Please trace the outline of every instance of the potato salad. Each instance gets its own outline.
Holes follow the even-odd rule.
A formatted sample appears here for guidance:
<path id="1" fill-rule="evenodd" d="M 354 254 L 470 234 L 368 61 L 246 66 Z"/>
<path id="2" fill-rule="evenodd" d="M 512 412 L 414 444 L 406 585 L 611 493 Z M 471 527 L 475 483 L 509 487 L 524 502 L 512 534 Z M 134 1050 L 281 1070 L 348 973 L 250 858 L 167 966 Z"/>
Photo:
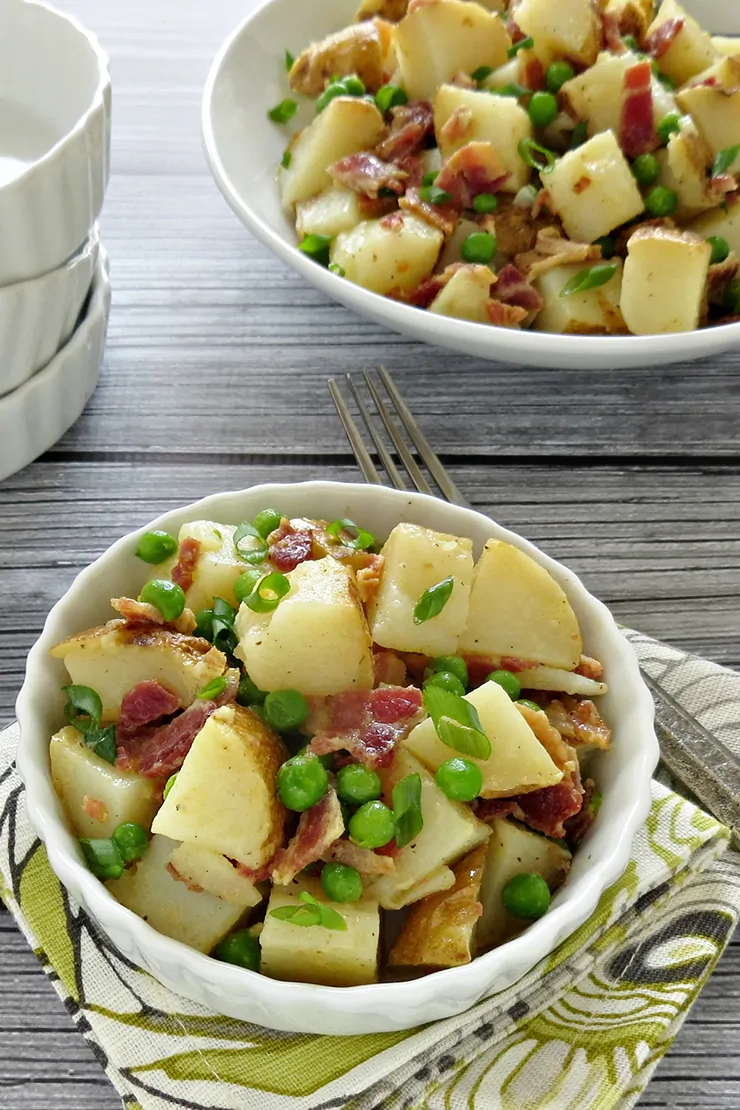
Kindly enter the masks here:
<path id="1" fill-rule="evenodd" d="M 596 704 L 606 690 L 602 664 L 584 654 L 578 620 L 562 588 L 542 566 L 517 547 L 492 538 L 475 559 L 472 540 L 401 522 L 382 543 L 352 520 L 290 519 L 271 507 L 236 525 L 200 519 L 182 526 L 178 536 L 151 530 L 140 538 L 141 588 L 138 597 L 113 597 L 114 618 L 60 642 L 52 651 L 67 670 L 65 724 L 50 740 L 53 783 L 87 865 L 118 900 L 160 932 L 216 958 L 279 979 L 346 987 L 458 966 L 516 935 L 547 912 L 552 894 L 566 879 L 574 852 L 597 818 L 601 795 L 588 767 L 592 753 L 609 748 L 612 735 Z"/>
<path id="2" fill-rule="evenodd" d="M 274 124 L 286 126 L 300 110 L 301 129 L 288 138 L 278 173 L 283 204 L 295 221 L 299 249 L 341 279 L 432 313 L 488 325 L 581 335 L 645 335 L 683 332 L 740 320 L 740 38 L 712 37 L 674 0 L 410 0 L 362 0 L 355 23 L 308 47 L 296 58 L 285 51 L 290 95 L 267 111 Z"/>

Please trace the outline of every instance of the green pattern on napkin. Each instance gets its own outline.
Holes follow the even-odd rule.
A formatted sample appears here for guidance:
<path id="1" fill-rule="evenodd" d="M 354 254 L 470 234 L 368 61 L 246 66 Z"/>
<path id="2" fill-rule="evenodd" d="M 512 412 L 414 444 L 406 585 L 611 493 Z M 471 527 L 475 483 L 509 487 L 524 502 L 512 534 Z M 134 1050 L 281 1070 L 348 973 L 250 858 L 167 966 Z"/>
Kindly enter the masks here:
<path id="1" fill-rule="evenodd" d="M 409 1032 L 340 1038 L 278 1033 L 218 1015 L 173 994 L 119 953 L 60 886 L 26 820 L 22 787 L 11 765 L 19 732 L 14 725 L 0 736 L 0 888 L 6 903 L 129 1110 L 340 1110 L 624 1110 L 635 1103 L 728 941 L 740 913 L 740 867 L 737 853 L 727 852 L 728 830 L 662 783 L 654 782 L 651 816 L 637 838 L 624 876 L 605 893 L 593 917 L 517 984 L 457 1017 Z M 740 676 L 632 633 L 628 634 L 647 669 L 735 751 L 740 750 Z"/>

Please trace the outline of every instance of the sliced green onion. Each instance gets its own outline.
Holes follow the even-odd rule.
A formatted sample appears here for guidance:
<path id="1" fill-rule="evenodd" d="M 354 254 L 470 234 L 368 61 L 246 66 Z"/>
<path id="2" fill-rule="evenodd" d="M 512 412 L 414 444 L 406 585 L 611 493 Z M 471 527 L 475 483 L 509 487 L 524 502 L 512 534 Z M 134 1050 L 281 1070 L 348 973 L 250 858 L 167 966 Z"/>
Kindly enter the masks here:
<path id="1" fill-rule="evenodd" d="M 607 284 L 617 271 L 618 267 L 617 263 L 602 263 L 583 270 L 573 276 L 563 287 L 560 293 L 561 297 L 584 292 Z"/>
<path id="2" fill-rule="evenodd" d="M 346 276 L 345 271 L 343 267 L 337 263 L 330 263 L 328 268 L 330 272 L 342 278 Z"/>
<path id="3" fill-rule="evenodd" d="M 532 168 L 542 173 L 550 173 L 554 168 L 557 160 L 555 155 L 552 151 L 530 138 L 521 139 L 518 145 L 518 152 L 523 161 Z M 535 155 L 540 157 L 539 162 Z"/>
<path id="4" fill-rule="evenodd" d="M 290 166 L 292 159 L 292 154 L 289 150 L 285 150 L 283 154 L 281 161 L 281 166 L 286 169 Z"/>
<path id="5" fill-rule="evenodd" d="M 222 694 L 226 688 L 227 684 L 227 680 L 225 676 L 216 676 L 207 685 L 196 694 L 197 699 L 205 700 L 211 700 Z"/>
<path id="6" fill-rule="evenodd" d="M 375 96 L 375 103 L 379 111 L 384 114 L 393 108 L 407 103 L 408 97 L 405 91 L 402 87 L 390 84 L 385 84 L 379 89 Z"/>
<path id="7" fill-rule="evenodd" d="M 213 605 L 212 634 L 212 641 L 215 647 L 227 654 L 233 653 L 237 642 L 234 624 L 236 613 L 233 607 L 223 598 L 215 597 Z"/>
<path id="8" fill-rule="evenodd" d="M 295 60 L 293 55 L 286 49 L 284 53 L 284 61 L 285 69 L 289 72 L 292 68 L 294 64 Z"/>
<path id="9" fill-rule="evenodd" d="M 269 550 L 266 540 L 250 522 L 242 522 L 234 532 L 233 542 L 236 555 L 244 562 L 254 565 L 264 562 Z M 248 537 L 257 540 L 257 544 L 245 550 L 240 545 L 242 540 Z"/>
<path id="10" fill-rule="evenodd" d="M 414 624 L 422 624 L 440 614 L 449 600 L 454 588 L 454 576 L 449 576 L 426 590 L 418 600 L 414 609 L 413 618 Z"/>
<path id="11" fill-rule="evenodd" d="M 492 66 L 482 65 L 472 72 L 471 76 L 473 80 L 479 83 L 483 81 L 495 71 Z"/>
<path id="12" fill-rule="evenodd" d="M 124 870 L 124 862 L 120 851 L 115 841 L 109 838 L 101 839 L 81 838 L 79 842 L 89 869 L 100 880 L 110 880 L 120 878 Z"/>
<path id="13" fill-rule="evenodd" d="M 439 173 L 438 169 L 427 173 L 422 177 L 422 186 L 432 186 L 435 182 Z"/>
<path id="14" fill-rule="evenodd" d="M 395 841 L 399 849 L 415 839 L 420 833 L 423 827 L 423 820 L 421 804 L 421 778 L 418 772 L 407 775 L 394 786 L 392 793 L 392 803 L 393 813 L 396 823 Z"/>
<path id="15" fill-rule="evenodd" d="M 419 191 L 420 200 L 436 205 L 443 205 L 448 203 L 452 198 L 450 193 L 434 185 L 422 186 Z"/>
<path id="16" fill-rule="evenodd" d="M 508 55 L 509 59 L 513 59 L 518 54 L 520 50 L 531 50 L 534 46 L 534 40 L 530 35 L 519 42 L 515 43 L 508 51 Z"/>
<path id="17" fill-rule="evenodd" d="M 178 777 L 178 772 L 176 772 L 168 778 L 163 791 L 163 801 L 166 800 Z"/>
<path id="18" fill-rule="evenodd" d="M 114 725 L 100 728 L 100 719 L 102 712 L 102 703 L 98 694 L 88 686 L 76 685 L 61 687 L 68 697 L 64 710 L 65 717 L 82 735 L 85 743 L 95 754 L 109 763 L 114 764 L 117 756 L 117 750 Z"/>
<path id="19" fill-rule="evenodd" d="M 517 83 L 509 83 L 503 86 L 495 88 L 491 87 L 488 90 L 491 94 L 501 96 L 516 98 L 532 95 L 532 89 Z"/>
<path id="20" fill-rule="evenodd" d="M 464 698 L 435 685 L 428 685 L 423 691 L 423 703 L 432 720 L 439 739 L 454 750 L 479 759 L 488 759 L 491 754 L 491 743 L 484 731 L 478 714 L 474 706 Z"/>
<path id="21" fill-rule="evenodd" d="M 303 905 L 279 907 L 270 911 L 270 916 L 304 927 L 321 926 L 336 931 L 347 931 L 346 921 L 337 911 L 319 902 L 308 891 L 302 891 L 299 897 Z"/>
<path id="22" fill-rule="evenodd" d="M 313 233 L 305 237 L 298 245 L 298 249 L 312 259 L 321 265 L 328 266 L 329 262 L 329 250 L 333 237 L 317 233 Z"/>
<path id="23" fill-rule="evenodd" d="M 343 546 L 358 550 L 366 550 L 375 545 L 376 540 L 374 535 L 356 525 L 353 521 L 346 518 L 342 518 L 332 522 L 327 528 L 327 533 L 341 540 Z M 355 535 L 349 539 L 340 538 L 340 532 L 349 532 Z"/>
<path id="24" fill-rule="evenodd" d="M 290 590 L 290 583 L 287 577 L 279 572 L 272 572 L 261 578 L 254 588 L 251 594 L 244 598 L 244 604 L 254 612 L 263 613 L 273 611 L 278 605 L 280 601 Z"/>
<path id="25" fill-rule="evenodd" d="M 714 178 L 722 175 L 728 171 L 740 154 L 740 143 L 721 151 L 717 154 L 712 164 L 711 175 Z"/>
<path id="26" fill-rule="evenodd" d="M 262 578 L 263 572 L 257 568 L 253 568 L 242 573 L 234 584 L 233 590 L 236 601 L 241 604 L 244 600 L 253 590 L 258 581 Z"/>
<path id="27" fill-rule="evenodd" d="M 575 150 L 584 144 L 587 139 L 589 120 L 583 120 L 577 123 L 572 133 L 570 146 L 570 150 Z"/>
<path id="28" fill-rule="evenodd" d="M 605 235 L 596 240 L 594 245 L 600 246 L 603 260 L 608 260 L 613 257 L 615 250 L 615 246 L 613 237 L 609 235 Z"/>
<path id="29" fill-rule="evenodd" d="M 268 117 L 274 122 L 282 124 L 288 122 L 296 113 L 298 106 L 295 100 L 285 98 L 279 105 L 268 111 Z"/>

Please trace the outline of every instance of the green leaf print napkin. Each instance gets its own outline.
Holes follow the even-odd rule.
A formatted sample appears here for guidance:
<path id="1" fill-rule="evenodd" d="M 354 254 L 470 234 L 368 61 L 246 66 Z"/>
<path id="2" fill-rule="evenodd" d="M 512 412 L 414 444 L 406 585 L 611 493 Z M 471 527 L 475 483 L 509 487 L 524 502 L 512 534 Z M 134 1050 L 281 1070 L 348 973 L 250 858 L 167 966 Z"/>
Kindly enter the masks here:
<path id="1" fill-rule="evenodd" d="M 341 1037 L 282 1034 L 226 1018 L 174 995 L 123 957 L 61 888 L 26 820 L 22 786 L 12 766 L 19 730 L 13 726 L 0 735 L 0 873 L 4 900 L 129 1110 L 424 1110 L 623 1110 L 635 1103 L 730 938 L 740 911 L 740 857 L 728 848 L 728 830 L 659 780 L 654 783 L 652 813 L 635 841 L 631 861 L 622 879 L 606 892 L 592 918 L 520 982 L 456 1018 L 402 1033 Z M 633 633 L 627 633 L 647 670 L 723 741 L 740 754 L 740 675 Z"/>

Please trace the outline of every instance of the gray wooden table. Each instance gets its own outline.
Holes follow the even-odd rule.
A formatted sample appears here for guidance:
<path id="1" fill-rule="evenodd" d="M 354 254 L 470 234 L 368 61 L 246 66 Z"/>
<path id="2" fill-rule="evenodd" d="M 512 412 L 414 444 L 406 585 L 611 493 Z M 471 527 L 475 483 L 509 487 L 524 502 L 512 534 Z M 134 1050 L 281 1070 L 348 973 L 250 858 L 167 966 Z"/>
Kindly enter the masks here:
<path id="1" fill-rule="evenodd" d="M 357 477 L 324 385 L 327 376 L 384 362 L 396 375 L 426 431 L 474 504 L 569 563 L 624 622 L 733 666 L 740 664 L 740 432 L 740 350 L 714 364 L 682 365 L 659 371 L 557 373 L 490 365 L 406 341 L 325 300 L 254 243 L 222 201 L 204 166 L 199 133 L 200 94 L 210 60 L 225 34 L 244 16 L 245 0 L 57 0 L 94 30 L 111 56 L 114 87 L 113 177 L 102 223 L 111 258 L 114 295 L 102 381 L 84 416 L 51 453 L 0 486 L 0 722 L 10 721 L 27 651 L 50 607 L 78 571 L 118 536 L 170 507 L 206 494 L 260 481 Z M 8 916 L 0 911 L 0 1109 L 5 1110 L 113 1110 L 121 1105 Z M 640 1107 L 736 1110 L 740 1107 L 740 943 L 731 946 L 640 1103 Z"/>

